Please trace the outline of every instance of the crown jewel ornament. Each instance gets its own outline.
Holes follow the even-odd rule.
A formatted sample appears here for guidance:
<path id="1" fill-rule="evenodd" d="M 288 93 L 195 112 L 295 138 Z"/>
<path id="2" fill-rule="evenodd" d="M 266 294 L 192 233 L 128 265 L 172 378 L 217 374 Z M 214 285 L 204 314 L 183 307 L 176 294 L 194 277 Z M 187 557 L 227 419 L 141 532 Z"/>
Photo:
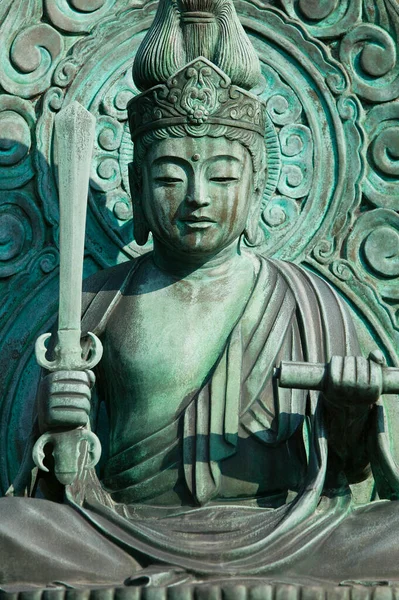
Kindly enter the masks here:
<path id="1" fill-rule="evenodd" d="M 232 84 L 231 79 L 220 69 L 210 61 L 203 57 L 198 57 L 179 70 L 163 84 L 159 84 L 133 98 L 128 105 L 129 122 L 131 134 L 133 140 L 147 131 L 179 125 L 185 126 L 189 135 L 206 135 L 207 128 L 211 125 L 219 125 L 240 128 L 256 132 L 263 136 L 265 131 L 266 119 L 266 105 L 254 95 L 244 89 Z"/>

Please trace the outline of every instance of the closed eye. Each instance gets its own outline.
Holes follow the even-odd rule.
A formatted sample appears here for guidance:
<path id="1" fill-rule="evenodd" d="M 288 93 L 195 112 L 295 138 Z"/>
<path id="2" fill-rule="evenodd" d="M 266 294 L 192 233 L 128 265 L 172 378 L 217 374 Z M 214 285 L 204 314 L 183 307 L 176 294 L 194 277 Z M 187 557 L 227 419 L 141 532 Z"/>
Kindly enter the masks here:
<path id="1" fill-rule="evenodd" d="M 181 178 L 171 177 L 156 177 L 155 180 L 157 183 L 169 185 L 179 183 L 183 183 L 183 181 Z"/>
<path id="2" fill-rule="evenodd" d="M 219 183 L 228 183 L 240 181 L 238 177 L 211 177 L 210 180 L 211 181 Z"/>

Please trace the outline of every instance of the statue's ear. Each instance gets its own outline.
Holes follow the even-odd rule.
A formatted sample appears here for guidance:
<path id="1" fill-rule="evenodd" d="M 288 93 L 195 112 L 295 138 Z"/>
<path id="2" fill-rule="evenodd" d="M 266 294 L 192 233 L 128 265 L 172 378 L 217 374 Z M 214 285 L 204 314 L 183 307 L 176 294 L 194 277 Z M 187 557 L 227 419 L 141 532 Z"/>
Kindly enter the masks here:
<path id="1" fill-rule="evenodd" d="M 142 208 L 142 192 L 141 187 L 138 183 L 135 172 L 133 162 L 128 165 L 130 191 L 131 195 L 133 212 L 133 228 L 134 238 L 137 244 L 141 246 L 145 245 L 148 240 L 148 237 L 150 232 Z"/>
<path id="2" fill-rule="evenodd" d="M 260 212 L 260 207 L 259 202 L 254 199 L 250 210 L 248 216 L 246 226 L 244 232 L 244 238 L 247 245 L 251 247 L 259 245 L 261 242 L 261 230 L 259 226 Z"/>
<path id="3" fill-rule="evenodd" d="M 251 247 L 259 245 L 262 241 L 262 232 L 259 224 L 263 194 L 265 183 L 265 177 L 258 177 L 257 186 L 253 193 L 253 197 L 247 220 L 246 226 L 244 232 L 244 238 L 247 245 Z"/>

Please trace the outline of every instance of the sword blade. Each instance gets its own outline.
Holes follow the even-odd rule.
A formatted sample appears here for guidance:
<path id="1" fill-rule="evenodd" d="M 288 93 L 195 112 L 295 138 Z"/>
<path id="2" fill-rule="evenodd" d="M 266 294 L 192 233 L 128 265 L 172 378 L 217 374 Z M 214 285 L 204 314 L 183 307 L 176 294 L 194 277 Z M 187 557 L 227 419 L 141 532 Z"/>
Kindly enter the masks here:
<path id="1" fill-rule="evenodd" d="M 81 105 L 75 101 L 59 112 L 55 119 L 55 130 L 58 155 L 58 166 L 60 221 L 60 274 L 59 297 L 59 330 L 76 330 L 80 332 L 82 298 L 82 284 L 87 201 L 90 173 L 95 131 L 95 117 Z"/>

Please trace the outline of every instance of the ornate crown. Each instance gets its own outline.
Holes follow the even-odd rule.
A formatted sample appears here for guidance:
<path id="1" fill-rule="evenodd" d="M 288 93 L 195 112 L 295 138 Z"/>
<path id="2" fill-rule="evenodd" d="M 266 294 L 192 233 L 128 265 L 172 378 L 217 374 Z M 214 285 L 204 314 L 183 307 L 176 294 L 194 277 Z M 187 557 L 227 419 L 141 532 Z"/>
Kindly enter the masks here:
<path id="1" fill-rule="evenodd" d="M 204 135 L 207 125 L 214 124 L 251 130 L 263 136 L 265 131 L 266 111 L 265 104 L 254 95 L 232 83 L 230 78 L 212 62 L 200 56 L 180 69 L 163 84 L 159 84 L 133 98 L 128 105 L 129 122 L 132 139 L 150 130 L 180 125 L 187 126 L 189 135 Z"/>

